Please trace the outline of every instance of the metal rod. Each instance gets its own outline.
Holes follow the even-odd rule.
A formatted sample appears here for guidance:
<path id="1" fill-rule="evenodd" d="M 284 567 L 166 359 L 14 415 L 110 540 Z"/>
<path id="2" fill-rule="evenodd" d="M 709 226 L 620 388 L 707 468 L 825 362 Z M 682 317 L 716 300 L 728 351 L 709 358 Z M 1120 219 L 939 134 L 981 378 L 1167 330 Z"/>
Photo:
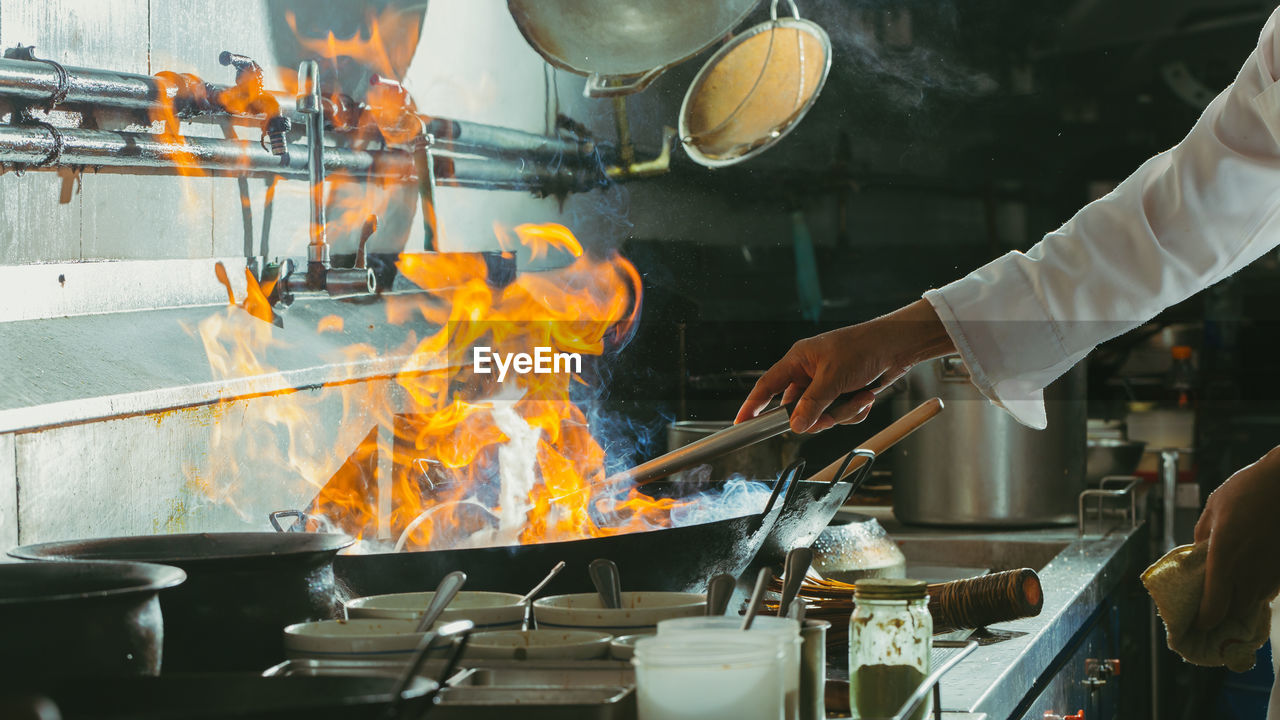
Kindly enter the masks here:
<path id="1" fill-rule="evenodd" d="M 631 137 L 627 108 L 627 99 L 625 95 L 614 96 L 613 102 L 615 118 L 615 123 L 618 139 L 619 165 L 626 169 L 635 163 L 635 152 Z"/>
<path id="2" fill-rule="evenodd" d="M 315 60 L 307 60 L 300 64 L 298 70 L 298 109 L 305 114 L 308 152 L 308 177 L 310 188 L 310 244 L 308 250 L 308 286 L 314 289 L 324 288 L 325 271 L 330 267 L 330 252 L 326 237 L 326 224 L 324 190 L 324 115 L 319 79 L 319 66 Z"/>

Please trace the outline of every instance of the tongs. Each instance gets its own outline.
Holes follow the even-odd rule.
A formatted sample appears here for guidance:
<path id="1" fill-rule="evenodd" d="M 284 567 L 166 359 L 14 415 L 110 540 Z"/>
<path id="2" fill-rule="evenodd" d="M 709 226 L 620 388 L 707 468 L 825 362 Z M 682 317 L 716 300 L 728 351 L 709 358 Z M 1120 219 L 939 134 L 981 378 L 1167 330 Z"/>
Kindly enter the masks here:
<path id="1" fill-rule="evenodd" d="M 604 484 L 614 484 L 626 482 L 641 484 L 703 464 L 723 455 L 781 434 L 789 429 L 790 407 L 782 406 L 763 413 L 752 419 L 733 425 L 625 471 L 614 474 L 605 479 Z"/>

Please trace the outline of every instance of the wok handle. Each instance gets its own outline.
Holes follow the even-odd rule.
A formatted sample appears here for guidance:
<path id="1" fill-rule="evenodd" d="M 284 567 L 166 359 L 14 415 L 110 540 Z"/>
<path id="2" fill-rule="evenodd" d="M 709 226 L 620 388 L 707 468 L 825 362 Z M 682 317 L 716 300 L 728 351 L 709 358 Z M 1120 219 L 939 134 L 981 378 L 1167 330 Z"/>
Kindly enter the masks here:
<path id="1" fill-rule="evenodd" d="M 858 449 L 868 450 L 879 456 L 941 412 L 944 406 L 941 399 L 935 397 L 926 401 L 891 424 L 861 444 Z M 818 482 L 833 483 L 855 472 L 869 460 L 866 456 L 858 456 L 846 464 L 844 459 L 836 461 L 809 478 L 809 482 Z"/>

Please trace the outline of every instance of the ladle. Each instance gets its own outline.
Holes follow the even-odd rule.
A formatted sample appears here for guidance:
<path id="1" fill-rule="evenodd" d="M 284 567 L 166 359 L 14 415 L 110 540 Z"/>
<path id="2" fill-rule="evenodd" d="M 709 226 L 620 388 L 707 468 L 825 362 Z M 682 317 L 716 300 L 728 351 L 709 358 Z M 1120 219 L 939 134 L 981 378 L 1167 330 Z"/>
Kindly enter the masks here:
<path id="1" fill-rule="evenodd" d="M 621 589 L 619 572 L 615 563 L 611 560 L 599 558 L 590 563 L 589 574 L 601 600 L 602 607 L 614 609 L 621 608 Z"/>

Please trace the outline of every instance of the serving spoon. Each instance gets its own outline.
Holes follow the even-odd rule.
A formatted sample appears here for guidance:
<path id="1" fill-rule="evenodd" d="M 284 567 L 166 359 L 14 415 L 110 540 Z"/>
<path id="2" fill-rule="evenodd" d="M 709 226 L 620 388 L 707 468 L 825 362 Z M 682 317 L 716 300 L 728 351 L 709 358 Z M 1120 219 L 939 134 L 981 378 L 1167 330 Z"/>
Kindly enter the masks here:
<path id="1" fill-rule="evenodd" d="M 619 572 L 616 564 L 611 559 L 599 558 L 590 563 L 588 572 L 601 600 L 602 607 L 613 609 L 621 608 L 621 589 Z"/>
<path id="2" fill-rule="evenodd" d="M 432 626 L 455 597 L 467 580 L 466 574 L 461 571 L 453 571 L 446 575 L 437 586 L 432 599 L 419 621 L 415 631 L 419 633 L 425 632 Z"/>

